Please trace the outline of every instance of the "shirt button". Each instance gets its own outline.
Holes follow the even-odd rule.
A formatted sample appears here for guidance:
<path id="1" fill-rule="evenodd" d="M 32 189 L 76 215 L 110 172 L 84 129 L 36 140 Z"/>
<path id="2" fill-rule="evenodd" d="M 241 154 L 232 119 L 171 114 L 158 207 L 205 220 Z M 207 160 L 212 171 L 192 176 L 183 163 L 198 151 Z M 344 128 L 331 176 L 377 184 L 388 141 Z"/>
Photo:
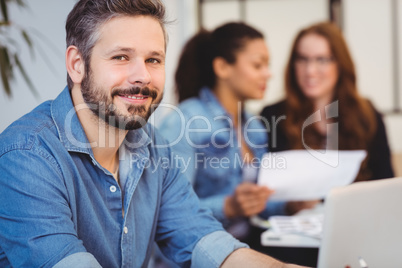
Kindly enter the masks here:
<path id="1" fill-rule="evenodd" d="M 114 186 L 110 186 L 110 190 L 112 193 L 116 192 L 117 189 L 116 186 L 112 185 Z"/>
<path id="2" fill-rule="evenodd" d="M 128 233 L 128 229 L 129 228 L 125 227 L 124 226 L 123 231 L 126 235 Z"/>

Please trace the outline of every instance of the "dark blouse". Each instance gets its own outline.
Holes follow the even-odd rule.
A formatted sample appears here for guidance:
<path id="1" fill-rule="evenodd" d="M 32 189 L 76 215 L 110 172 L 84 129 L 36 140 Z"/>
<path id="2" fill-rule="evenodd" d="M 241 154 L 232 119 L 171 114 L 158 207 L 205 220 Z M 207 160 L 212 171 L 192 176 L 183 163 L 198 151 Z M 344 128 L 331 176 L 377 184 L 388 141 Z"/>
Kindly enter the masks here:
<path id="1" fill-rule="evenodd" d="M 369 170 L 370 177 L 367 179 L 371 180 L 394 177 L 394 174 L 391 163 L 391 156 L 384 123 L 382 119 L 382 115 L 373 107 L 376 116 L 377 124 L 377 129 L 372 141 L 367 151 L 368 155 L 367 169 Z M 266 119 L 269 125 L 268 133 L 269 145 L 269 152 L 275 152 L 287 150 L 291 150 L 288 138 L 285 134 L 285 128 L 284 120 L 286 114 L 285 109 L 285 101 L 282 101 L 275 104 L 265 107 L 261 113 L 261 116 Z"/>

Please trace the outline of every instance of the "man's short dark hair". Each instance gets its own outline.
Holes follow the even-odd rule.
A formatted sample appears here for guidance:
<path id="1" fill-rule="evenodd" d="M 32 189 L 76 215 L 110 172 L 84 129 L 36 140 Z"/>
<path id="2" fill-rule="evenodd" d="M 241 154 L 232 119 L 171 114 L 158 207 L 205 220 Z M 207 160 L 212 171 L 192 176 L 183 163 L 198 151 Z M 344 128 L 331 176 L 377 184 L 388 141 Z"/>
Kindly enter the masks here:
<path id="1" fill-rule="evenodd" d="M 133 16 L 144 15 L 154 17 L 160 24 L 165 36 L 165 48 L 167 41 L 167 36 L 165 28 L 166 21 L 165 14 L 165 8 L 161 0 L 79 0 L 76 4 L 68 16 L 66 23 L 66 41 L 67 47 L 73 45 L 77 47 L 82 56 L 85 63 L 86 72 L 88 71 L 91 54 L 93 48 L 99 38 L 99 29 L 101 25 L 113 18 L 123 16 Z M 68 74 L 67 76 L 67 81 L 69 89 L 73 88 L 73 82 Z"/>

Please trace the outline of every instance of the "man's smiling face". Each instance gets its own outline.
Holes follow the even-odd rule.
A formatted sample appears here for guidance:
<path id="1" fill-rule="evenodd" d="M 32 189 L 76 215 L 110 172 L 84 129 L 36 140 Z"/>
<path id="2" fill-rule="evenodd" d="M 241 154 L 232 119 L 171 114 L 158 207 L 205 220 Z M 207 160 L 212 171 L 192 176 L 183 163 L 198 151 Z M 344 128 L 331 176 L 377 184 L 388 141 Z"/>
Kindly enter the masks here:
<path id="1" fill-rule="evenodd" d="M 85 101 L 94 113 L 110 125 L 118 128 L 128 130 L 140 128 L 145 124 L 152 112 L 160 102 L 162 98 L 165 78 L 165 44 L 164 33 L 158 21 L 148 16 L 125 16 L 113 18 L 102 25 L 99 30 L 99 38 L 92 50 L 89 66 L 89 70 L 86 70 L 86 75 L 81 84 L 82 93 Z"/>

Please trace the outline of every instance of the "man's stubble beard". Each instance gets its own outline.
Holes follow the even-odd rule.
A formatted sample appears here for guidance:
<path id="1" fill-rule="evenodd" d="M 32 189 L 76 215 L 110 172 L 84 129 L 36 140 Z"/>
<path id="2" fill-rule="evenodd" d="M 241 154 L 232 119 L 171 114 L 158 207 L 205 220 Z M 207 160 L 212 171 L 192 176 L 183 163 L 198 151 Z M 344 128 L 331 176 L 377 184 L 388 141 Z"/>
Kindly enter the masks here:
<path id="1" fill-rule="evenodd" d="M 126 89 L 114 88 L 111 93 L 109 89 L 104 89 L 95 85 L 91 68 L 89 68 L 84 77 L 81 84 L 81 89 L 83 98 L 88 107 L 97 118 L 102 120 L 105 123 L 113 127 L 125 130 L 132 130 L 142 128 L 147 122 L 152 113 L 156 110 L 162 99 L 163 93 L 158 94 L 157 90 L 146 87 L 142 88 L 138 87 L 134 87 Z M 151 105 L 148 108 L 144 105 L 131 105 L 126 109 L 130 115 L 125 115 L 118 111 L 116 106 L 113 102 L 114 97 L 121 95 L 128 95 L 139 94 L 139 93 L 152 99 Z"/>

